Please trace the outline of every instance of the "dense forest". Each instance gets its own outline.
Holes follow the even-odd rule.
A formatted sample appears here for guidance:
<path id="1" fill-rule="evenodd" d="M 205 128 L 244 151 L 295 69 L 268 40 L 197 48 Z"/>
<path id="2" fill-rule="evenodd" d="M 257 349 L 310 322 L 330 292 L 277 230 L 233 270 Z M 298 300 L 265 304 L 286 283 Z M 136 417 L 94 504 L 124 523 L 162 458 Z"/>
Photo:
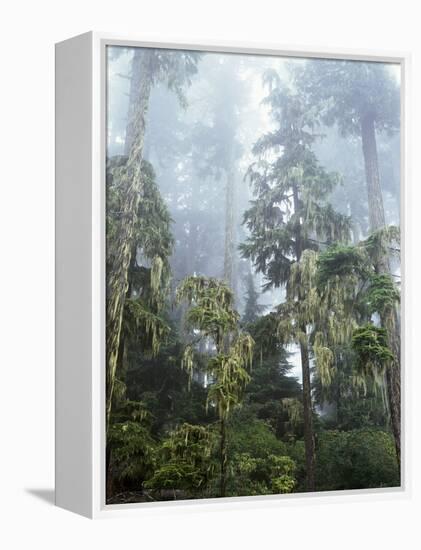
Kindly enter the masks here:
<path id="1" fill-rule="evenodd" d="M 400 485 L 400 125 L 400 86 L 398 66 L 382 63 L 330 59 L 307 59 L 144 48 L 107 47 L 107 185 L 106 492 L 107 504 L 233 496 L 391 487 Z"/>

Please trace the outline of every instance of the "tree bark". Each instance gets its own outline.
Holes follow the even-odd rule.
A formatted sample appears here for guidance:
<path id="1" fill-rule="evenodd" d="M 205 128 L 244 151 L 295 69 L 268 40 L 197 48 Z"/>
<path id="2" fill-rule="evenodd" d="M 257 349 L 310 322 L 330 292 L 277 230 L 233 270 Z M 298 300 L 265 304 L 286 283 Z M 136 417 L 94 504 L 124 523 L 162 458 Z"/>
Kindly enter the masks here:
<path id="1" fill-rule="evenodd" d="M 106 499 L 107 503 L 114 495 L 115 491 L 114 483 L 114 479 L 112 475 L 112 470 L 111 466 L 112 462 L 112 453 L 110 445 L 107 445 L 106 448 Z"/>
<path id="2" fill-rule="evenodd" d="M 146 59 L 151 54 L 140 50 L 135 50 L 133 55 L 130 79 L 129 96 L 125 139 L 124 146 L 124 154 L 129 157 L 136 134 L 137 121 L 136 116 L 139 104 L 139 96 L 141 87 L 144 82 L 145 73 L 144 72 L 144 66 Z"/>
<path id="3" fill-rule="evenodd" d="M 305 445 L 307 491 L 315 491 L 315 446 L 313 426 L 313 416 L 311 398 L 311 391 L 310 368 L 308 346 L 307 342 L 301 342 L 300 347 L 302 371 L 303 399 L 304 440 Z M 306 335 L 306 327 L 302 325 L 301 329 Z"/>
<path id="4" fill-rule="evenodd" d="M 367 114 L 361 118 L 361 131 L 368 198 L 369 221 L 371 231 L 375 231 L 386 226 L 380 180 L 374 119 L 373 115 Z M 387 367 L 386 376 L 387 390 L 391 422 L 398 462 L 400 465 L 401 443 L 401 412 L 400 377 L 400 325 L 397 311 L 394 309 L 381 317 L 381 326 L 387 330 L 388 343 L 396 359 Z M 380 260 L 375 267 L 378 273 L 391 273 L 389 258 L 386 256 Z"/>
<path id="5" fill-rule="evenodd" d="M 386 330 L 388 337 L 388 344 L 395 358 L 386 368 L 386 378 L 388 401 L 390 416 L 391 426 L 394 438 L 398 464 L 400 464 L 401 452 L 401 392 L 400 369 L 400 344 L 399 331 L 397 321 L 397 311 L 394 309 L 381 317 L 381 324 Z"/>
<path id="6" fill-rule="evenodd" d="M 226 494 L 226 475 L 227 459 L 226 436 L 226 421 L 222 418 L 220 422 L 220 463 L 221 467 L 220 488 L 220 496 L 225 498 Z"/>
<path id="7" fill-rule="evenodd" d="M 116 176 L 120 181 L 122 197 L 120 225 L 117 232 L 117 240 L 112 264 L 107 275 L 107 298 L 106 375 L 106 411 L 108 427 L 111 410 L 119 347 L 122 320 L 125 298 L 128 286 L 128 271 L 131 259 L 135 227 L 140 196 L 142 185 L 141 168 L 145 129 L 145 119 L 147 112 L 152 83 L 153 65 L 153 52 L 136 50 L 134 54 L 132 65 L 132 78 L 137 85 L 129 106 L 129 114 L 127 138 L 130 142 L 130 147 L 127 163 Z"/>
<path id="8" fill-rule="evenodd" d="M 306 325 L 304 324 L 299 328 L 303 335 L 300 345 L 300 349 L 302 373 L 303 401 L 304 439 L 305 446 L 307 491 L 315 491 L 315 447 L 313 423 L 313 416 L 311 394 L 311 385 L 310 366 L 307 335 Z M 295 250 L 297 263 L 301 259 L 303 244 L 302 246 L 301 222 L 298 217 L 300 210 L 300 204 L 297 184 L 292 184 L 293 193 L 294 213 L 297 218 L 295 222 Z"/>
<path id="9" fill-rule="evenodd" d="M 385 227 L 385 219 L 378 164 L 378 158 L 375 132 L 374 119 L 372 115 L 369 114 L 362 117 L 361 123 L 362 139 L 362 145 L 366 178 L 368 198 L 369 223 L 372 231 Z"/>
<path id="10" fill-rule="evenodd" d="M 230 161 L 231 166 L 227 169 L 226 174 L 225 207 L 225 235 L 224 258 L 224 278 L 226 282 L 235 294 L 235 220 L 235 170 L 232 164 L 233 160 Z"/>

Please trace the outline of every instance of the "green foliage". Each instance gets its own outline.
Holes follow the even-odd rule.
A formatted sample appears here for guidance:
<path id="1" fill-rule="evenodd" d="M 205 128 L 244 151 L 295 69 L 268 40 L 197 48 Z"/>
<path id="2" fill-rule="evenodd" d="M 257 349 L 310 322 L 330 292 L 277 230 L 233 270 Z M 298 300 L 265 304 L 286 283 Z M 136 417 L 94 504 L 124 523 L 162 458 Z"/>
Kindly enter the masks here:
<path id="1" fill-rule="evenodd" d="M 369 285 L 365 297 L 368 311 L 370 314 L 374 313 L 385 314 L 391 311 L 399 302 L 400 298 L 400 294 L 389 273 L 385 273 L 383 274 L 373 274 L 369 280 Z"/>
<path id="2" fill-rule="evenodd" d="M 356 430 L 345 432 L 332 430 L 323 432 L 318 435 L 317 462 L 317 470 L 318 490 L 338 490 L 387 487 L 394 487 L 400 485 L 399 469 L 397 463 L 393 438 L 390 434 L 383 431 L 371 430 Z"/>
<path id="3" fill-rule="evenodd" d="M 176 51 L 157 49 L 151 51 L 153 56 L 152 65 L 154 71 L 153 76 L 155 82 L 165 82 L 170 90 L 174 92 L 183 107 L 187 107 L 187 102 L 184 89 L 192 84 L 192 78 L 197 72 L 197 65 L 201 57 L 201 53 L 192 51 Z"/>
<path id="4" fill-rule="evenodd" d="M 152 311 L 146 306 L 142 300 L 133 298 L 128 298 L 125 303 L 123 326 L 125 333 L 132 341 L 136 340 L 143 343 L 144 348 L 146 352 L 150 349 L 153 355 L 157 355 L 159 351 L 161 344 L 167 337 L 169 333 L 169 326 L 165 319 Z"/>
<path id="5" fill-rule="evenodd" d="M 225 283 L 212 279 L 201 277 L 188 277 L 177 287 L 177 300 L 187 300 L 191 306 L 186 315 L 189 326 L 201 332 L 201 337 L 212 337 L 218 354 L 209 359 L 207 369 L 213 380 L 209 390 L 207 404 L 216 406 L 220 419 L 226 419 L 232 408 L 240 403 L 245 387 L 250 380 L 247 370 L 251 368 L 253 353 L 254 342 L 250 335 L 244 332 L 238 332 L 237 324 L 240 316 L 233 308 L 233 294 Z M 183 355 L 182 366 L 189 374 L 191 381 L 193 370 L 193 346 L 188 344 Z"/>
<path id="6" fill-rule="evenodd" d="M 215 405 L 218 411 L 218 414 L 221 419 L 227 419 L 233 408 L 241 403 L 245 388 L 251 379 L 248 371 L 251 367 L 252 363 L 254 342 L 251 336 L 245 333 L 240 333 L 233 344 L 230 347 L 227 354 L 219 354 L 209 360 L 208 369 L 214 381 L 210 386 L 207 401 L 207 406 L 211 405 Z"/>
<path id="7" fill-rule="evenodd" d="M 329 385 L 323 384 L 317 369 L 313 377 L 313 389 L 315 402 L 324 409 L 325 413 L 321 420 L 322 425 L 327 429 L 336 429 L 348 431 L 353 429 L 370 428 L 379 428 L 384 429 L 388 426 L 386 389 L 384 378 L 381 373 L 370 371 L 364 374 L 358 364 L 358 357 L 351 344 L 351 343 L 335 347 L 335 364 L 334 375 Z"/>
<path id="8" fill-rule="evenodd" d="M 159 463 L 152 477 L 145 483 L 145 487 L 157 491 L 167 489 L 184 491 L 191 496 L 197 496 L 198 491 L 201 495 L 207 487 L 215 472 L 215 464 L 212 458 L 211 454 L 214 443 L 214 434 L 208 428 L 201 426 L 195 426 L 186 423 L 180 426 L 163 441 L 159 455 Z"/>
<path id="9" fill-rule="evenodd" d="M 313 349 L 317 371 L 323 386 L 329 386 L 331 383 L 333 378 L 336 373 L 336 370 L 334 366 L 335 358 L 333 351 L 324 343 L 323 333 L 317 332 L 314 339 Z"/>
<path id="10" fill-rule="evenodd" d="M 256 291 L 254 281 L 253 275 L 250 271 L 247 276 L 246 281 L 247 288 L 246 292 L 244 313 L 241 319 L 242 323 L 246 325 L 252 323 L 256 322 L 260 315 L 264 309 L 264 307 L 258 303 L 259 297 L 259 293 Z"/>
<path id="11" fill-rule="evenodd" d="M 278 437 L 282 437 L 289 431 L 288 416 L 285 407 L 283 406 L 284 400 L 295 399 L 301 396 L 301 388 L 296 378 L 290 374 L 291 366 L 288 361 L 288 355 L 277 335 L 278 318 L 275 313 L 260 317 L 253 325 L 248 325 L 248 329 L 255 341 L 253 367 L 251 374 L 251 379 L 245 390 L 245 395 L 242 410 L 251 412 L 259 419 L 264 420 Z M 296 433 L 301 433 L 300 428 L 295 425 Z M 243 422 L 250 422 L 248 418 Z"/>
<path id="12" fill-rule="evenodd" d="M 322 288 L 337 277 L 347 277 L 353 273 L 359 275 L 365 274 L 367 270 L 367 261 L 359 248 L 354 246 L 335 244 L 320 253 L 318 257 L 317 264 L 318 269 L 317 273 L 318 281 L 318 285 Z"/>
<path id="13" fill-rule="evenodd" d="M 269 455 L 264 458 L 254 458 L 247 453 L 235 455 L 232 465 L 232 478 L 230 481 L 230 489 L 234 495 L 254 495 L 291 493 L 294 489 L 296 485 L 296 480 L 294 476 L 296 467 L 294 462 L 289 456 L 281 456 Z"/>
<path id="14" fill-rule="evenodd" d="M 167 88 L 174 90 L 185 107 L 188 103 L 182 88 L 196 73 L 197 56 L 191 52 L 155 51 L 150 56 L 153 89 L 144 150 L 155 166 L 142 160 L 139 200 L 130 244 L 127 287 L 107 447 L 108 474 L 113 485 L 107 492 L 121 492 L 121 499 L 154 500 L 289 493 L 307 491 L 303 388 L 291 372 L 289 344 L 301 345 L 308 350 L 311 374 L 310 409 L 316 446 L 317 490 L 399 486 L 399 472 L 388 420 L 385 370 L 393 359 L 384 331 L 370 322 L 375 314 L 387 317 L 399 302 L 399 288 L 388 275 L 378 273 L 378 262 L 399 254 L 399 229 L 390 225 L 351 247 L 348 243 L 352 229 L 354 238 L 367 231 L 367 211 L 360 203 L 363 175 L 362 160 L 354 162 L 359 141 L 352 137 L 342 143 L 344 162 L 351 164 L 344 180 L 319 153 L 322 124 L 338 124 L 342 134 L 360 135 L 362 116 L 374 116 L 377 130 L 393 130 L 398 126 L 391 113 L 397 88 L 372 64 L 330 61 L 322 66 L 317 61 L 305 63 L 292 76 L 289 89 L 283 85 L 284 77 L 272 69 L 264 74 L 264 87 L 269 91 L 264 102 L 273 120 L 273 129 L 256 141 L 252 152 L 255 158 L 246 175 L 255 196 L 244 213 L 245 236 L 239 229 L 241 255 L 251 261 L 255 271 L 263 275 L 263 290 L 278 289 L 280 305 L 265 315 L 249 261 L 237 263 L 237 300 L 227 282 L 200 274 L 218 274 L 223 261 L 222 182 L 242 170 L 240 142 L 247 142 L 237 131 L 242 110 L 236 99 L 248 81 L 237 76 L 238 64 L 221 58 L 201 85 L 207 94 L 215 76 L 225 88 L 205 111 L 200 105 L 184 116 Z M 107 175 L 107 269 L 112 265 L 121 244 L 118 237 L 128 211 L 122 182 L 127 156 L 108 158 Z M 373 90 L 377 77 L 384 109 L 377 109 Z M 308 79 L 310 74 L 319 75 L 325 89 L 316 89 Z M 175 291 L 175 308 L 170 308 L 171 279 L 180 283 Z M 356 230 L 346 213 L 351 213 L 362 229 Z M 339 140 L 336 127 L 330 131 L 332 141 Z M 192 98 L 202 104 L 202 88 Z M 194 119 L 194 130 L 189 134 L 185 126 Z M 245 192 L 237 204 L 244 210 Z"/>
<path id="15" fill-rule="evenodd" d="M 355 329 L 352 341 L 353 348 L 357 355 L 360 370 L 364 373 L 373 375 L 377 372 L 383 372 L 387 366 L 389 362 L 393 360 L 393 354 L 389 348 L 387 342 L 387 334 L 385 328 L 377 327 L 370 323 Z"/>
<path id="16" fill-rule="evenodd" d="M 159 286 L 164 287 L 170 275 L 169 260 L 173 247 L 173 238 L 171 234 L 171 218 L 166 204 L 160 193 L 153 168 L 147 161 L 142 161 L 141 168 L 141 179 L 142 187 L 136 217 L 134 239 L 134 249 L 152 263 L 153 269 L 148 268 L 149 275 L 154 272 L 154 282 L 149 278 L 149 286 L 157 292 Z M 127 161 L 127 156 L 117 156 L 108 159 L 107 170 L 107 263 L 111 265 L 118 241 L 117 236 L 121 221 L 122 209 L 125 198 L 124 191 L 119 183 L 118 174 Z M 131 265 L 136 265 L 136 257 Z"/>
<path id="17" fill-rule="evenodd" d="M 212 339 L 217 353 L 208 360 L 207 369 L 211 376 L 212 381 L 209 387 L 206 408 L 216 408 L 220 423 L 220 496 L 226 496 L 226 466 L 228 461 L 226 423 L 233 409 L 241 404 L 245 388 L 251 379 L 247 370 L 251 369 L 253 357 L 254 340 L 248 333 L 240 331 L 238 325 L 239 315 L 233 307 L 234 298 L 231 290 L 223 283 L 214 279 L 209 279 L 202 277 L 188 277 L 177 287 L 177 300 L 187 300 L 191 306 L 186 315 L 187 321 L 190 326 L 200 332 L 199 340 L 204 337 Z M 182 365 L 188 372 L 190 381 L 193 373 L 193 349 L 191 344 L 184 353 Z"/>
<path id="18" fill-rule="evenodd" d="M 316 138 L 312 130 L 314 123 L 314 114 L 307 104 L 301 100 L 300 96 L 281 87 L 272 89 L 266 100 L 277 127 L 276 131 L 266 134 L 256 142 L 253 151 L 260 159 L 251 165 L 248 171 L 248 177 L 256 198 L 244 215 L 244 223 L 251 234 L 240 247 L 243 256 L 252 260 L 256 269 L 264 274 L 267 280 L 266 288 L 273 286 L 278 287 L 288 281 L 294 256 L 298 259 L 302 251 L 308 249 L 318 249 L 318 244 L 312 236 L 329 241 L 345 241 L 349 238 L 350 228 L 350 219 L 334 211 L 328 202 L 328 197 L 338 182 L 337 174 L 329 173 L 321 166 L 311 148 Z M 276 155 L 274 162 L 268 162 L 265 155 Z"/>
<path id="19" fill-rule="evenodd" d="M 233 308 L 233 296 L 232 292 L 227 285 L 223 282 L 213 278 L 209 278 L 201 276 L 189 276 L 183 280 L 177 289 L 177 301 L 186 300 L 189 304 L 196 303 L 203 303 L 208 308 L 214 307 L 216 310 L 223 309 L 228 310 Z"/>
<path id="20" fill-rule="evenodd" d="M 372 232 L 368 238 L 361 242 L 361 247 L 366 251 L 373 265 L 377 264 L 386 257 L 400 256 L 400 228 L 394 225 L 390 225 Z"/>
<path id="21" fill-rule="evenodd" d="M 153 420 L 153 416 L 143 401 L 137 401 L 126 398 L 125 399 L 119 400 L 113 410 L 112 419 L 113 423 L 119 424 L 123 424 L 127 421 L 132 422 L 139 422 L 145 427 L 150 427 Z"/>
<path id="22" fill-rule="evenodd" d="M 122 423 L 112 423 L 109 428 L 107 445 L 112 458 L 112 471 L 115 478 L 121 480 L 136 480 L 139 489 L 142 483 L 154 472 L 156 463 L 156 455 L 157 447 L 147 428 L 136 421 L 127 421 Z"/>
<path id="23" fill-rule="evenodd" d="M 240 409 L 233 414 L 229 426 L 230 430 L 229 451 L 230 460 L 229 465 L 228 493 L 234 495 L 252 495 L 291 492 L 296 487 L 296 480 L 295 476 L 296 464 L 294 460 L 287 455 L 287 445 L 278 439 L 269 424 L 256 418 L 250 409 Z"/>
<path id="24" fill-rule="evenodd" d="M 222 346 L 224 335 L 236 329 L 239 318 L 238 314 L 234 309 L 234 302 L 233 293 L 225 283 L 216 279 L 203 277 L 190 276 L 183 280 L 181 284 L 177 287 L 176 297 L 178 302 L 187 301 L 190 306 L 186 316 L 186 322 L 190 328 L 200 330 L 204 337 L 211 337 L 219 349 Z"/>
<path id="25" fill-rule="evenodd" d="M 294 433 L 301 424 L 302 426 L 303 418 L 303 407 L 302 402 L 298 399 L 289 397 L 282 400 L 282 404 L 283 410 L 287 413 L 288 419 L 288 424 L 291 429 L 291 432 Z"/>
<path id="26" fill-rule="evenodd" d="M 159 273 L 166 277 L 169 277 L 169 266 L 168 259 L 173 250 L 174 240 L 171 233 L 171 226 L 172 220 L 167 205 L 161 194 L 156 181 L 156 176 L 151 164 L 146 161 L 142 161 L 142 168 L 143 180 L 142 193 L 137 215 L 137 239 L 138 245 L 145 257 L 155 262 L 160 261 Z"/>
<path id="27" fill-rule="evenodd" d="M 277 355 L 282 348 L 281 341 L 277 333 L 279 318 L 276 312 L 272 312 L 258 318 L 253 325 L 249 327 L 251 331 L 256 344 L 255 347 L 255 352 L 261 363 L 262 363 L 264 357 L 271 355 Z"/>
<path id="28" fill-rule="evenodd" d="M 236 410 L 229 422 L 230 438 L 228 445 L 229 456 L 246 453 L 255 458 L 263 458 L 269 455 L 282 455 L 287 454 L 284 442 L 277 438 L 273 429 L 268 423 L 255 417 L 251 409 L 245 408 Z"/>
<path id="29" fill-rule="evenodd" d="M 167 207 L 160 193 L 152 166 L 144 160 L 141 165 L 142 188 L 136 215 L 130 264 L 128 268 L 128 288 L 123 310 L 122 335 L 130 345 L 140 341 L 146 353 L 158 354 L 161 343 L 168 337 L 169 327 L 161 312 L 165 304 L 171 272 L 169 262 L 173 247 L 173 239 L 171 233 L 171 218 Z M 125 194 L 115 174 L 125 165 L 126 157 L 119 156 L 108 159 L 107 174 L 107 269 L 110 270 L 119 245 L 118 232 L 120 228 Z M 143 264 L 137 263 L 142 256 Z"/>
<path id="30" fill-rule="evenodd" d="M 141 401 L 148 410 L 153 414 L 151 429 L 154 436 L 160 439 L 167 433 L 176 429 L 176 427 L 184 423 L 205 425 L 216 420 L 213 410 L 206 411 L 205 407 L 207 391 L 199 381 L 192 380 L 188 390 L 188 374 L 180 368 L 180 364 L 184 349 L 174 327 L 169 336 L 169 341 L 161 346 L 158 356 L 145 355 L 141 349 L 133 348 L 128 358 L 129 366 L 126 377 L 127 391 L 128 398 Z M 195 364 L 197 369 L 206 369 L 206 361 L 199 355 L 195 355 Z"/>

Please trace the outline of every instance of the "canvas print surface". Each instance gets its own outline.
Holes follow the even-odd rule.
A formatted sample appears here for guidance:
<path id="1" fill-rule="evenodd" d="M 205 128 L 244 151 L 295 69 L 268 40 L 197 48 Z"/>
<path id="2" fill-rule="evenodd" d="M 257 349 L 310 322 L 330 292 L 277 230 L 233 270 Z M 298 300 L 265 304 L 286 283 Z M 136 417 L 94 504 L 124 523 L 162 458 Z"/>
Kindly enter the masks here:
<path id="1" fill-rule="evenodd" d="M 386 63 L 109 46 L 107 50 L 106 279 L 106 500 L 108 504 L 391 487 L 400 486 L 400 134 L 400 66 Z"/>

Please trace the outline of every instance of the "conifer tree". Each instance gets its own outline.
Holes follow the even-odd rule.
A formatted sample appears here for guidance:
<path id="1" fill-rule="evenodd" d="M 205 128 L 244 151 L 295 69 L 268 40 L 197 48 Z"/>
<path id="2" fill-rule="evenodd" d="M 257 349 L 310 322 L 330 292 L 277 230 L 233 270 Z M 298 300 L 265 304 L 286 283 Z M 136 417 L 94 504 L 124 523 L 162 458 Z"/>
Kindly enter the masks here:
<path id="1" fill-rule="evenodd" d="M 372 62 L 361 62 L 334 60 L 313 60 L 296 70 L 296 84 L 307 99 L 322 115 L 324 123 L 328 125 L 337 124 L 342 136 L 351 135 L 360 137 L 365 169 L 368 203 L 369 225 L 372 233 L 382 230 L 386 225 L 378 159 L 377 140 L 376 135 L 380 132 L 391 134 L 399 132 L 400 114 L 400 102 L 399 87 L 394 80 L 387 64 Z M 381 312 L 381 324 L 386 331 L 389 344 L 395 358 L 386 373 L 393 429 L 399 458 L 400 452 L 401 415 L 400 410 L 400 324 L 396 308 L 392 308 L 386 312 Z M 391 274 L 389 255 L 386 250 L 386 254 L 377 256 L 376 271 L 380 274 Z"/>
<path id="2" fill-rule="evenodd" d="M 246 278 L 246 289 L 245 306 L 244 313 L 242 317 L 242 321 L 245 325 L 255 323 L 264 309 L 263 305 L 259 304 L 259 293 L 256 291 L 253 274 L 249 272 Z"/>
<path id="3" fill-rule="evenodd" d="M 182 87 L 189 84 L 191 76 L 196 72 L 197 55 L 189 52 L 136 48 L 133 53 L 131 75 L 131 85 L 126 136 L 127 145 L 125 162 L 113 170 L 113 176 L 116 188 L 120 194 L 120 214 L 116 224 L 114 235 L 116 246 L 107 270 L 107 331 L 106 354 L 106 373 L 107 385 L 106 400 L 107 422 L 110 416 L 118 358 L 125 300 L 128 286 L 128 274 L 133 252 L 139 201 L 141 196 L 143 183 L 142 172 L 142 165 L 146 118 L 152 88 L 158 82 L 164 82 L 182 98 Z M 155 270 L 160 270 L 158 264 Z"/>
<path id="4" fill-rule="evenodd" d="M 298 95 L 289 91 L 282 86 L 278 75 L 272 71 L 264 76 L 271 89 L 265 102 L 270 108 L 276 129 L 260 138 L 254 146 L 254 153 L 260 159 L 250 167 L 248 175 L 255 195 L 251 208 L 245 213 L 244 221 L 251 235 L 241 247 L 243 256 L 251 259 L 256 269 L 266 275 L 266 288 L 285 286 L 290 279 L 294 264 L 299 265 L 305 250 L 317 250 L 319 246 L 317 239 L 322 239 L 326 242 L 340 241 L 348 238 L 350 224 L 347 218 L 335 212 L 326 199 L 338 181 L 337 174 L 327 173 L 319 164 L 311 148 L 316 137 L 313 132 L 315 124 L 314 114 Z M 300 348 L 303 385 L 303 407 L 307 478 L 307 489 L 312 492 L 315 488 L 315 451 L 311 389 L 308 324 L 305 317 L 288 306 L 281 308 L 280 315 L 296 326 L 294 337 Z M 288 305 L 308 299 L 304 292 L 304 287 L 298 287 L 294 293 L 294 301 L 290 301 Z"/>
<path id="5" fill-rule="evenodd" d="M 254 342 L 251 336 L 238 328 L 239 315 L 234 308 L 234 295 L 224 282 L 203 277 L 187 277 L 179 286 L 177 290 L 177 297 L 179 301 L 186 300 L 190 306 L 186 315 L 186 320 L 189 326 L 199 332 L 199 336 L 193 342 L 186 346 L 183 359 L 183 367 L 188 373 L 191 380 L 195 363 L 195 347 L 202 338 L 210 338 L 215 348 L 216 354 L 210 357 L 208 361 L 208 369 L 212 381 L 209 387 L 207 402 L 207 407 L 215 407 L 219 418 L 220 438 L 219 458 L 220 462 L 220 496 L 226 496 L 227 470 L 228 457 L 227 452 L 227 422 L 232 410 L 241 403 L 245 388 L 250 380 L 249 370 L 252 363 Z"/>

